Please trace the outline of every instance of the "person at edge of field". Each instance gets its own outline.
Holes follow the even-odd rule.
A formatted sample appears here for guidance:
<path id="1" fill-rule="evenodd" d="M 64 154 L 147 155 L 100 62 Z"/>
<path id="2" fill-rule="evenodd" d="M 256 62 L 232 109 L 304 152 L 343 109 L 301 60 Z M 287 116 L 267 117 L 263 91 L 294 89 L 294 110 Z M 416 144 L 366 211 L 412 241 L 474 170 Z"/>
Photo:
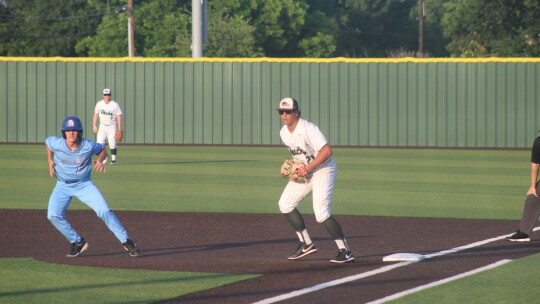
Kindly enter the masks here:
<path id="1" fill-rule="evenodd" d="M 295 252 L 288 257 L 289 260 L 297 260 L 311 254 L 315 253 L 317 250 L 307 230 L 302 216 L 297 208 L 301 201 L 311 193 L 313 198 L 313 208 L 317 222 L 323 225 L 335 241 L 339 250 L 337 256 L 329 261 L 335 263 L 342 263 L 353 262 L 355 258 L 348 245 L 341 227 L 337 220 L 330 213 L 330 208 L 336 176 L 337 167 L 332 158 L 333 152 L 325 137 L 316 125 L 300 118 L 301 113 L 299 110 L 298 101 L 289 97 L 281 99 L 277 110 L 283 123 L 280 133 L 281 139 L 291 153 L 293 161 L 304 164 L 300 173 L 307 173 L 309 178 L 307 182 L 288 181 L 279 201 L 279 208 L 289 223 L 296 232 L 300 242 Z"/>
<path id="2" fill-rule="evenodd" d="M 47 218 L 56 228 L 71 244 L 70 250 L 66 257 L 76 257 L 88 249 L 89 245 L 72 227 L 65 217 L 65 213 L 73 198 L 76 197 L 85 204 L 92 208 L 122 244 L 124 248 L 133 257 L 140 256 L 141 250 L 128 236 L 126 231 L 114 213 L 109 207 L 105 199 L 99 190 L 91 180 L 92 162 L 93 154 L 98 156 L 94 163 L 94 169 L 98 172 L 106 172 L 102 162 L 106 155 L 105 149 L 103 145 L 82 137 L 83 133 L 82 123 L 78 117 L 71 116 L 64 119 L 61 130 L 63 137 L 51 136 L 46 139 L 46 149 L 49 167 L 49 173 L 52 178 L 56 177 L 57 181 L 49 200 Z"/>
<path id="3" fill-rule="evenodd" d="M 95 107 L 93 118 L 93 130 L 95 134 L 97 132 L 96 141 L 104 146 L 107 141 L 111 154 L 111 164 L 115 166 L 117 158 L 117 134 L 120 133 L 120 137 L 123 136 L 122 122 L 123 122 L 122 110 L 117 102 L 111 99 L 111 90 L 107 88 L 103 90 L 103 100 L 98 101 Z M 103 161 L 104 165 L 107 161 L 107 156 Z M 99 117 L 99 129 L 97 126 L 97 121 Z"/>
<path id="4" fill-rule="evenodd" d="M 540 215 L 540 182 L 538 181 L 538 177 L 540 165 L 540 136 L 538 136 L 533 143 L 531 159 L 530 184 L 528 191 L 527 190 L 522 216 L 518 230 L 514 234 L 507 238 L 507 240 L 517 242 L 528 242 L 535 226 Z"/>

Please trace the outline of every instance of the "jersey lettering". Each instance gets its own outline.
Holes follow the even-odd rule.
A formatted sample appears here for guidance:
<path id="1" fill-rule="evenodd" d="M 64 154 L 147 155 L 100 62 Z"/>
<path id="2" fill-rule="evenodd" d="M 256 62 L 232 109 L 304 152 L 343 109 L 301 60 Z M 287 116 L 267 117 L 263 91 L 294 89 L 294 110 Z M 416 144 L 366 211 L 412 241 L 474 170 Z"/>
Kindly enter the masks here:
<path id="1" fill-rule="evenodd" d="M 105 110 L 101 110 L 100 114 L 105 115 L 113 116 L 113 113 L 111 112 L 106 112 Z"/>
<path id="2" fill-rule="evenodd" d="M 292 149 L 291 147 L 287 146 L 292 155 L 301 155 L 301 154 L 305 155 L 306 160 L 308 164 L 315 158 L 313 155 L 308 155 L 308 153 L 302 149 L 300 148 Z"/>
<path id="3" fill-rule="evenodd" d="M 81 159 L 80 158 L 76 159 L 76 161 L 72 161 L 60 160 L 59 158 L 58 163 L 68 165 L 79 165 L 83 164 L 84 160 L 85 159 Z"/>
<path id="4" fill-rule="evenodd" d="M 86 165 L 84 164 L 80 164 L 82 165 L 77 166 L 75 170 L 75 173 L 79 173 L 83 172 L 83 169 L 84 171 Z"/>

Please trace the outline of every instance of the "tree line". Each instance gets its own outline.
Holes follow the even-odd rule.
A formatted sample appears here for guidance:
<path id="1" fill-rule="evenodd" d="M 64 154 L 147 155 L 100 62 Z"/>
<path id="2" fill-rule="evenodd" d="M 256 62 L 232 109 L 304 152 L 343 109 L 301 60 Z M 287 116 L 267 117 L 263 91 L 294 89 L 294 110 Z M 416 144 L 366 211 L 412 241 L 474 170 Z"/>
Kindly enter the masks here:
<path id="1" fill-rule="evenodd" d="M 534 57 L 540 56 L 540 0 L 209 0 L 208 5 L 208 40 L 203 47 L 205 57 L 269 57 L 286 58 L 297 57 L 320 58 L 343 57 Z M 41 57 L 55 56 L 70 57 L 128 57 L 127 0 L 0 0 L 0 56 L 18 56 Z M 135 37 L 134 42 L 135 56 L 148 57 L 191 57 L 191 0 L 133 0 Z M 422 52 L 418 52 L 420 21 L 422 21 Z"/>

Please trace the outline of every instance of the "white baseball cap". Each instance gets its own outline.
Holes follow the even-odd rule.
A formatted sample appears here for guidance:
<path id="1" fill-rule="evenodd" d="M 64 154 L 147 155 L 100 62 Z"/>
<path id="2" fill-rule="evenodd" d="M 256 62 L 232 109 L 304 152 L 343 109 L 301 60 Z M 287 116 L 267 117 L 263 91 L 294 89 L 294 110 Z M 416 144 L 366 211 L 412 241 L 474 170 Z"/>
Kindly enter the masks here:
<path id="1" fill-rule="evenodd" d="M 103 90 L 103 95 L 110 95 L 111 94 L 111 90 L 107 88 Z"/>
<path id="2" fill-rule="evenodd" d="M 297 100 L 294 99 L 290 97 L 285 97 L 287 98 L 284 98 L 280 101 L 279 106 L 276 110 L 281 111 L 285 111 L 289 112 L 294 111 L 298 111 L 298 109 L 299 109 Z"/>

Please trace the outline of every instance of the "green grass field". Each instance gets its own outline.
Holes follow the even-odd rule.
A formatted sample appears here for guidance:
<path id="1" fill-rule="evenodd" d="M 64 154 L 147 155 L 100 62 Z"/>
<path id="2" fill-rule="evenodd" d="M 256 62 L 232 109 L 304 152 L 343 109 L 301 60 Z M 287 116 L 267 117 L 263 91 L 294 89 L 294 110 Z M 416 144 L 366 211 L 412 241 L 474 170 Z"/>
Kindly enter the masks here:
<path id="1" fill-rule="evenodd" d="M 334 158 L 338 165 L 338 174 L 332 207 L 334 214 L 421 217 L 439 217 L 519 220 L 529 182 L 530 151 L 520 150 L 375 149 L 334 148 Z M 279 177 L 279 166 L 289 155 L 287 149 L 280 147 L 208 147 L 186 146 L 120 146 L 118 166 L 107 165 L 107 174 L 92 173 L 93 179 L 114 210 L 130 210 L 199 212 L 278 213 L 277 202 L 286 181 Z M 125 270 L 95 269 L 95 274 L 74 288 L 62 285 L 60 278 L 72 272 L 71 266 L 39 265 L 39 276 L 29 269 L 36 261 L 1 260 L 0 302 L 10 302 L 14 299 L 24 302 L 40 299 L 41 292 L 30 288 L 28 281 L 16 279 L 22 277 L 48 281 L 45 294 L 54 297 L 56 304 L 82 293 L 91 293 L 93 302 L 108 299 L 112 291 L 99 284 L 104 276 L 116 284 L 136 288 L 144 283 L 158 290 L 174 283 L 176 295 L 163 294 L 161 299 L 193 292 L 192 280 L 199 280 L 197 287 L 204 289 L 248 278 L 244 276 L 233 276 L 184 273 L 148 272 L 143 275 L 145 282 L 116 280 Z M 46 209 L 55 180 L 49 177 L 44 145 L 0 145 L 0 209 Z M 438 287 L 436 298 L 416 298 L 415 303 L 433 303 L 434 299 L 451 294 L 457 299 L 470 291 L 458 284 L 488 276 L 495 282 L 491 286 L 509 286 L 504 275 L 496 275 L 500 271 L 515 272 L 536 267 L 538 256 L 509 263 L 503 267 Z M 515 303 L 512 296 L 502 293 L 495 303 Z M 85 205 L 75 200 L 69 209 L 89 209 Z M 536 280 L 532 273 L 527 277 L 521 272 L 520 282 Z M 310 204 L 303 204 L 301 212 L 312 213 Z M 428 290 L 398 301 L 405 301 L 409 297 L 427 295 Z"/>
<path id="2" fill-rule="evenodd" d="M 530 151 L 443 150 L 413 149 L 364 149 L 340 148 L 334 150 L 339 169 L 332 208 L 334 214 L 430 217 L 505 219 L 516 219 L 520 218 L 524 195 L 529 185 Z M 269 148 L 263 147 L 124 146 L 119 149 L 119 166 L 108 166 L 107 174 L 93 173 L 93 179 L 114 210 L 131 210 L 201 212 L 278 213 L 277 202 L 286 181 L 279 177 L 279 165 L 289 155 L 286 149 L 278 147 Z M 49 177 L 44 145 L 0 145 L 0 209 L 46 209 L 50 193 L 56 181 Z M 70 209 L 87 209 L 76 201 Z M 313 212 L 307 205 L 304 212 Z"/>
<path id="3" fill-rule="evenodd" d="M 255 275 L 243 275 L 200 273 L 116 269 L 51 264 L 39 262 L 31 259 L 0 259 L 0 303 L 143 303 L 149 303 L 172 298 L 185 294 L 199 291 L 251 278 L 258 277 Z"/>

